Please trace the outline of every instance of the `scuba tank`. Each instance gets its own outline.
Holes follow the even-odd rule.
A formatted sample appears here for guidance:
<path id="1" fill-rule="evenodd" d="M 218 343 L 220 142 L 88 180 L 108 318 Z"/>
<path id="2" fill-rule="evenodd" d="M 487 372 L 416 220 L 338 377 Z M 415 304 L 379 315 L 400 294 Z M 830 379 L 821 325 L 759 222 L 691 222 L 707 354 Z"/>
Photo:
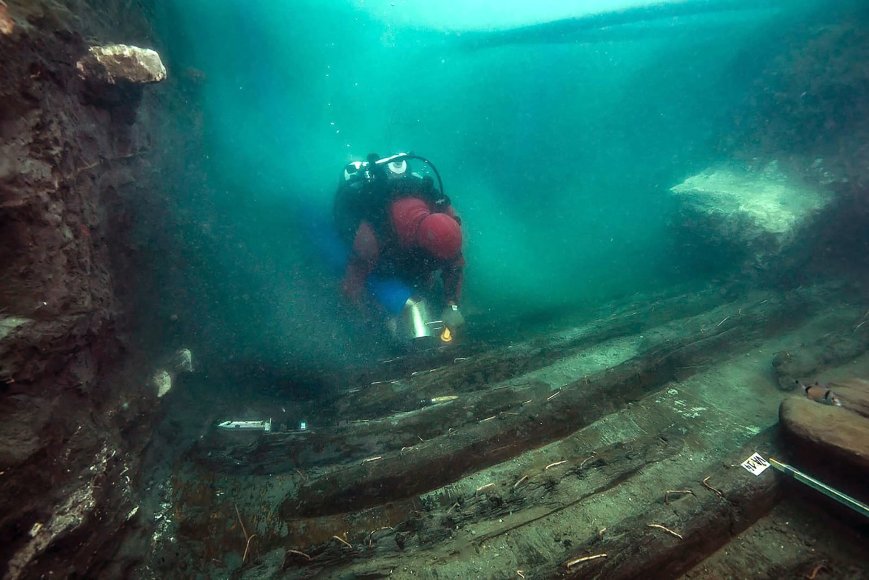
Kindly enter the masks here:
<path id="1" fill-rule="evenodd" d="M 426 158 L 412 153 L 400 153 L 381 158 L 377 153 L 368 154 L 366 161 L 354 161 L 346 165 L 339 183 L 339 190 L 343 187 L 365 192 L 366 196 L 376 200 L 382 198 L 388 182 L 392 178 L 410 176 L 412 172 L 409 162 L 415 160 L 421 162 L 422 167 L 427 167 L 434 176 L 436 181 L 429 176 L 423 177 L 414 172 L 414 176 L 426 183 L 426 195 L 435 207 L 436 211 L 449 205 L 449 199 L 444 192 L 443 183 L 439 172 L 432 162 Z"/>
<path id="2" fill-rule="evenodd" d="M 352 245 L 354 235 L 360 221 L 366 220 L 377 229 L 387 221 L 386 209 L 392 198 L 400 193 L 400 183 L 417 183 L 413 196 L 420 197 L 431 203 L 434 211 L 444 211 L 450 204 L 449 198 L 445 195 L 442 181 L 438 170 L 427 158 L 411 153 L 401 153 L 383 158 L 372 152 L 364 162 L 359 160 L 348 163 L 343 169 L 333 204 L 333 218 L 338 235 L 344 244 Z"/>

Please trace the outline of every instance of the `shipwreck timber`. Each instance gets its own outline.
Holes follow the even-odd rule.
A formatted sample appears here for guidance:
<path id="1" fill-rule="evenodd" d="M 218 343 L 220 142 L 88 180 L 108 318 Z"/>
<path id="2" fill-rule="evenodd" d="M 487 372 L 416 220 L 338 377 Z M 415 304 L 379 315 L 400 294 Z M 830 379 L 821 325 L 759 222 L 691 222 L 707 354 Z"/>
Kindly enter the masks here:
<path id="1" fill-rule="evenodd" d="M 770 470 L 756 478 L 738 465 L 755 452 L 800 461 L 776 428 L 779 401 L 800 395 L 779 390 L 775 356 L 800 344 L 816 344 L 860 323 L 861 304 L 829 309 L 829 297 L 842 289 L 829 286 L 774 292 L 734 293 L 727 301 L 704 292 L 651 299 L 596 317 L 587 324 L 516 343 L 388 361 L 335 394 L 333 400 L 301 403 L 297 413 L 308 418 L 311 428 L 255 434 L 208 432 L 172 476 L 174 537 L 192 548 L 197 560 L 234 567 L 244 577 L 311 577 L 343 575 L 354 577 L 524 577 L 669 578 L 690 572 L 742 534 L 757 535 L 787 507 L 793 488 Z M 858 347 L 829 355 L 821 366 L 833 373 L 863 372 L 869 361 Z M 813 562 L 796 557 L 788 561 L 793 570 L 803 570 Z M 211 521 L 228 523 L 203 534 Z"/>

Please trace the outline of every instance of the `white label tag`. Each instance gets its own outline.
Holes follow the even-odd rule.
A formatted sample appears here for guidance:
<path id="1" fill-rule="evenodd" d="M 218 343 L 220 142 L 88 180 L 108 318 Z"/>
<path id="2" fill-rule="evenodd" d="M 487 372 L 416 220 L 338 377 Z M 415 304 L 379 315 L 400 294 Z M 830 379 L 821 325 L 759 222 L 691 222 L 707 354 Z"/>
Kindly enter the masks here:
<path id="1" fill-rule="evenodd" d="M 771 465 L 758 453 L 756 452 L 741 464 L 746 470 L 757 476 L 767 469 Z"/>

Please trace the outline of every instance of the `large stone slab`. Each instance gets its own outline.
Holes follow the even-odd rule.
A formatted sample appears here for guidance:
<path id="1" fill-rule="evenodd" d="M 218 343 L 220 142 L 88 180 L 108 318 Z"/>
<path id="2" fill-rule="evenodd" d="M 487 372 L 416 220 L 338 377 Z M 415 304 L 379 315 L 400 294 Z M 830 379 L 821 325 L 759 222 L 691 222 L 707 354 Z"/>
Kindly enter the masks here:
<path id="1" fill-rule="evenodd" d="M 76 65 L 80 75 L 85 80 L 113 85 L 123 82 L 139 85 L 160 82 L 166 78 L 166 70 L 158 53 L 154 50 L 120 44 L 97 46 L 90 47 L 88 54 L 81 58 Z"/>
<path id="2" fill-rule="evenodd" d="M 803 444 L 803 448 L 822 459 L 844 462 L 858 470 L 856 478 L 865 478 L 869 473 L 869 419 L 848 409 L 844 400 L 842 407 L 821 404 L 798 396 L 793 396 L 783 400 L 780 409 L 781 424 L 787 433 Z"/>
<path id="3" fill-rule="evenodd" d="M 682 226 L 691 235 L 711 245 L 728 248 L 744 254 L 754 266 L 765 268 L 785 250 L 792 246 L 818 213 L 829 204 L 833 196 L 822 190 L 813 188 L 786 174 L 774 161 L 759 171 L 728 166 L 712 167 L 671 188 L 681 204 Z"/>

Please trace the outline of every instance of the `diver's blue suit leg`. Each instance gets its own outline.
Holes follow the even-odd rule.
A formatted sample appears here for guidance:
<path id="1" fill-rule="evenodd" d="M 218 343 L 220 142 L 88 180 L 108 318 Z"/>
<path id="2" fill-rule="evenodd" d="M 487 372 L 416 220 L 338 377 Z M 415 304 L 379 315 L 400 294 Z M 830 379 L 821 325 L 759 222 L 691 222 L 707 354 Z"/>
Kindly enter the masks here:
<path id="1" fill-rule="evenodd" d="M 383 277 L 376 275 L 370 275 L 366 281 L 366 287 L 378 303 L 380 303 L 390 315 L 398 315 L 403 309 L 407 301 L 412 295 L 412 289 L 408 284 L 397 278 L 391 277 Z"/>
<path id="2" fill-rule="evenodd" d="M 395 277 L 385 277 L 372 274 L 366 280 L 366 289 L 383 308 L 391 315 L 398 315 L 403 309 L 407 301 L 412 295 L 412 290 L 410 285 Z M 320 232 L 318 246 L 321 250 L 323 259 L 331 271 L 340 276 L 344 272 L 351 251 L 333 228 L 323 228 Z"/>

